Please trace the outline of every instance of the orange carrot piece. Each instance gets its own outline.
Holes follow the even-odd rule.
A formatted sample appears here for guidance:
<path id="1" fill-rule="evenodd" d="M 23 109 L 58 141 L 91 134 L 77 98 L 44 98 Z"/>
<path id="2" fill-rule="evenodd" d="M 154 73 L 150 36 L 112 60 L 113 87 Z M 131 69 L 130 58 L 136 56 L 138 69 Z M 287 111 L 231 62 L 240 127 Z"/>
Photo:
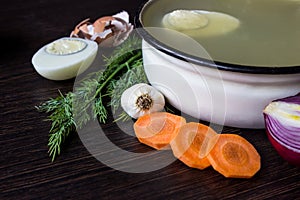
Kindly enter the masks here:
<path id="1" fill-rule="evenodd" d="M 208 146 L 210 139 L 214 137 L 217 133 L 209 127 L 203 124 L 192 122 L 190 122 L 181 127 L 179 132 L 175 139 L 171 143 L 171 147 L 173 151 L 174 156 L 176 157 L 188 166 L 195 168 L 202 169 L 206 168 L 210 166 L 210 162 L 207 158 L 208 153 Z"/>
<path id="2" fill-rule="evenodd" d="M 137 137 L 140 142 L 145 144 L 158 150 L 168 147 L 170 142 L 174 139 L 178 132 L 180 127 L 186 123 L 186 121 L 183 117 L 175 115 L 170 113 L 164 112 L 154 112 L 156 113 L 147 114 L 138 118 L 138 119 L 134 124 L 134 130 Z"/>
<path id="3" fill-rule="evenodd" d="M 260 156 L 254 147 L 247 140 L 240 136 L 235 134 L 219 134 L 214 137 L 210 142 L 210 147 L 211 149 L 208 156 L 207 156 L 209 161 L 214 169 L 226 177 L 231 178 L 249 178 L 253 177 L 260 168 L 261 164 L 260 163 Z"/>

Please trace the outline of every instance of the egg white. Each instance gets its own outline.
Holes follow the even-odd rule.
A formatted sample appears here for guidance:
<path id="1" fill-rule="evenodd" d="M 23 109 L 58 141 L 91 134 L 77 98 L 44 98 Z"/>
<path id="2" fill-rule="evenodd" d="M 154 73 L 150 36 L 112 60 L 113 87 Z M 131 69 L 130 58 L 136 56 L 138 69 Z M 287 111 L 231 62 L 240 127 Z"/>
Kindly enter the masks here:
<path id="1" fill-rule="evenodd" d="M 96 42 L 79 38 L 75 38 L 63 37 L 48 44 L 44 46 L 37 51 L 32 58 L 32 63 L 36 71 L 42 76 L 48 79 L 53 80 L 64 80 L 76 77 L 79 74 L 86 70 L 93 62 L 97 54 L 98 49 L 98 45 Z M 82 49 L 73 53 L 59 54 L 55 54 L 47 52 L 47 46 L 58 40 L 75 40 L 80 41 L 85 43 L 87 45 Z"/>

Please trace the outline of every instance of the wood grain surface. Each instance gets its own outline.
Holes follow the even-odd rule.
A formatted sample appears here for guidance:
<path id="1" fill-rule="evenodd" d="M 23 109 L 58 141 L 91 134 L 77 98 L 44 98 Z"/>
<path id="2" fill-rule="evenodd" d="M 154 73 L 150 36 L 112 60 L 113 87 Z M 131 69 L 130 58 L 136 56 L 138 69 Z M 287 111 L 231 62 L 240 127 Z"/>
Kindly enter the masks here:
<path id="1" fill-rule="evenodd" d="M 69 35 L 75 25 L 82 20 L 89 17 L 95 19 L 104 15 L 109 15 L 125 10 L 129 12 L 132 20 L 143 0 L 117 0 L 113 1 L 93 0 L 82 1 L 76 0 L 11 0 L 0 6 L 0 31 L 1 45 L 0 82 L 1 96 L 0 101 L 1 117 L 0 150 L 1 154 L 0 195 L 0 200 L 7 199 L 256 199 L 300 199 L 300 170 L 284 161 L 277 153 L 269 142 L 264 130 L 240 129 L 225 127 L 224 132 L 239 134 L 247 139 L 256 147 L 262 158 L 262 168 L 252 179 L 227 179 L 210 168 L 201 171 L 189 168 L 179 161 L 175 161 L 160 169 L 144 173 L 131 173 L 117 170 L 101 162 L 88 151 L 76 131 L 63 149 L 63 153 L 52 164 L 47 153 L 47 143 L 50 124 L 44 120 L 46 115 L 36 111 L 35 106 L 52 97 L 56 97 L 60 89 L 63 93 L 73 90 L 74 79 L 63 81 L 50 81 L 37 74 L 31 63 L 32 56 L 40 47 L 58 38 Z M 151 152 L 149 148 L 141 144 L 132 136 L 125 134 L 115 123 L 111 122 L 100 126 L 108 139 L 121 149 L 131 152 Z M 99 156 L 114 153 L 109 151 L 99 152 Z M 125 160 L 118 165 L 126 165 L 131 160 Z M 133 127 L 125 127 L 128 132 Z"/>

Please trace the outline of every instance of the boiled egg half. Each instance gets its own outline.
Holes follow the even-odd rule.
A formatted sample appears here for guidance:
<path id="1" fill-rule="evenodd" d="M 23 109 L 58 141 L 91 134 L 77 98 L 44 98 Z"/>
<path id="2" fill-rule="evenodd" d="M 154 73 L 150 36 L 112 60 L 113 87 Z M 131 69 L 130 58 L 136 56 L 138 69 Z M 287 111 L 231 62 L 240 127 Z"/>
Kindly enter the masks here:
<path id="1" fill-rule="evenodd" d="M 96 42 L 79 38 L 63 37 L 52 42 L 44 46 L 37 51 L 32 58 L 32 63 L 36 71 L 42 76 L 48 79 L 53 80 L 64 80 L 72 78 L 86 70 L 93 62 L 97 54 L 98 49 L 98 45 Z"/>

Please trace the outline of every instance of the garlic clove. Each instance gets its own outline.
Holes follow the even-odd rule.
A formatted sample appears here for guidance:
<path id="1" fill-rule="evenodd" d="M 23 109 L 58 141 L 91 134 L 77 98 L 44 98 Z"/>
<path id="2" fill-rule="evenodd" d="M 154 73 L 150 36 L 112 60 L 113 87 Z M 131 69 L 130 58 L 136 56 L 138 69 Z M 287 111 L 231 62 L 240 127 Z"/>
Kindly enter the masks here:
<path id="1" fill-rule="evenodd" d="M 163 110 L 163 109 L 165 105 L 165 101 L 164 97 L 158 90 L 153 87 L 149 85 L 144 83 L 140 83 L 133 86 L 124 91 L 121 97 L 121 105 L 124 110 L 127 114 L 133 118 L 137 119 L 139 117 L 150 113 L 157 112 Z"/>

